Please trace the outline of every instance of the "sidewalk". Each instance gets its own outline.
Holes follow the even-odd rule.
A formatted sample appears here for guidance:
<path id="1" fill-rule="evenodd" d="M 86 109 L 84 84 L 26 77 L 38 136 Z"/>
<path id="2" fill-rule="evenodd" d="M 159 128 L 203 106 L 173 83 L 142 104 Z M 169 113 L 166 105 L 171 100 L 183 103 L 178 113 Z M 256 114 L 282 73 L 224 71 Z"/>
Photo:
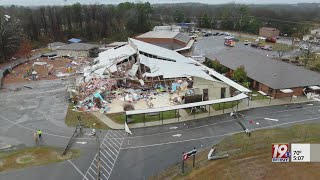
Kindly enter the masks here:
<path id="1" fill-rule="evenodd" d="M 221 110 L 215 111 L 210 105 L 210 111 L 207 113 L 198 114 L 194 115 L 188 115 L 186 111 L 184 110 L 180 110 L 180 118 L 167 119 L 158 121 L 154 121 L 142 123 L 136 123 L 128 124 L 129 128 L 137 128 L 155 126 L 166 124 L 170 124 L 180 122 L 194 120 L 207 117 L 225 114 L 232 112 L 232 108 Z M 238 112 L 239 111 L 255 108 L 271 106 L 278 105 L 291 104 L 298 103 L 311 102 L 315 100 L 310 100 L 303 96 L 304 97 L 301 97 L 293 98 L 291 102 L 290 103 L 290 98 L 273 99 L 272 98 L 271 103 L 269 99 L 250 101 L 249 102 L 249 107 L 248 104 L 248 99 L 244 99 L 238 106 Z M 94 112 L 91 114 L 93 114 L 108 126 L 112 129 L 124 129 L 124 125 L 116 123 L 110 119 L 110 118 L 105 115 L 98 112 Z M 237 108 L 235 105 L 234 109 L 236 109 Z"/>

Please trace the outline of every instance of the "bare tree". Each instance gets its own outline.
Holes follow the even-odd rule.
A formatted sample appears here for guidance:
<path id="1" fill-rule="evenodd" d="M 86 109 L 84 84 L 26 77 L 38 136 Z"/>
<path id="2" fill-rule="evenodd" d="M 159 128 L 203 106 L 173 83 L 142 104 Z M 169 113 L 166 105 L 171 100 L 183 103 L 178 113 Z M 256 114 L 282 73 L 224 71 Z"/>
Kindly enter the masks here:
<path id="1" fill-rule="evenodd" d="M 309 40 L 307 40 L 307 42 L 306 40 L 302 46 L 302 49 L 305 53 L 304 63 L 304 67 L 306 67 L 310 59 L 313 49 L 315 45 L 314 43 Z"/>
<path id="2" fill-rule="evenodd" d="M 22 34 L 21 35 L 21 30 L 22 30 L 19 26 L 20 22 L 12 17 L 8 15 L 0 14 L 0 61 L 8 59 L 8 56 L 13 53 L 19 48 Z"/>

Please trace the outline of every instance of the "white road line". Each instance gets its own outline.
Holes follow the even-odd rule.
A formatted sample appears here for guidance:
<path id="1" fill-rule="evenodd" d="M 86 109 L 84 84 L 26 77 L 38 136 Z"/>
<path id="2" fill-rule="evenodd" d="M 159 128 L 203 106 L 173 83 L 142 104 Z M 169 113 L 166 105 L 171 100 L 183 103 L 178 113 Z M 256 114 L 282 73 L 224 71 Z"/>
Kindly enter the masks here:
<path id="1" fill-rule="evenodd" d="M 120 146 L 119 152 L 117 154 L 114 164 L 113 163 L 112 168 L 108 177 L 109 178 L 112 172 L 114 165 L 116 162 L 117 158 L 120 153 L 121 146 L 122 144 Z M 123 141 L 122 140 L 122 142 L 123 142 Z"/>
<path id="2" fill-rule="evenodd" d="M 277 119 L 267 118 L 263 118 L 266 120 L 275 121 L 280 121 Z"/>
<path id="3" fill-rule="evenodd" d="M 116 160 L 112 157 L 114 156 L 111 156 L 108 152 L 108 150 L 107 152 L 104 148 L 104 150 L 108 155 L 108 156 L 112 158 L 112 160 Z"/>
<path id="4" fill-rule="evenodd" d="M 109 160 L 109 158 L 105 156 L 106 155 L 100 152 L 111 164 L 113 163 Z M 112 156 L 109 155 L 109 157 L 110 157 L 114 160 Z M 108 153 L 108 152 L 107 151 L 107 153 Z"/>
<path id="5" fill-rule="evenodd" d="M 95 179 L 88 170 L 88 174 L 94 179 L 92 180 L 96 180 Z"/>
<path id="6" fill-rule="evenodd" d="M 109 163 L 107 163 L 101 158 L 100 160 L 105 164 L 106 164 L 109 169 L 111 170 L 111 167 L 107 164 Z M 110 164 L 114 164 L 112 163 L 108 160 L 110 163 Z M 105 170 L 107 171 L 106 168 Z"/>
<path id="7" fill-rule="evenodd" d="M 121 144 L 121 138 L 120 141 L 119 143 L 118 139 L 114 139 L 120 146 Z"/>
<path id="8" fill-rule="evenodd" d="M 113 130 L 109 130 L 111 134 L 112 132 L 113 136 L 110 136 L 110 137 L 117 138 L 118 137 L 118 135 L 114 133 L 114 131 Z M 113 136 L 114 136 L 114 137 Z"/>
<path id="9" fill-rule="evenodd" d="M 104 144 L 103 144 L 115 157 L 116 155 L 109 147 Z M 104 147 L 104 149 L 105 149 L 105 148 Z"/>
<path id="10" fill-rule="evenodd" d="M 114 146 L 110 143 L 108 142 L 110 141 L 105 141 L 116 151 L 114 152 L 118 153 L 117 149 L 113 147 Z"/>
<path id="11" fill-rule="evenodd" d="M 124 135 L 120 133 L 122 131 L 113 131 L 117 134 L 119 135 L 117 136 L 123 137 Z"/>
<path id="12" fill-rule="evenodd" d="M 229 119 L 227 120 L 218 122 L 210 124 L 208 124 L 196 127 L 185 129 L 184 129 L 173 131 L 164 132 L 151 134 L 138 136 L 127 137 L 126 139 L 131 139 L 139 137 L 154 136 L 163 134 L 174 133 L 183 131 L 187 131 L 195 129 L 197 129 L 201 128 L 215 125 L 228 122 L 234 121 L 234 119 Z M 308 107 L 296 109 L 292 109 L 277 111 L 273 111 L 269 113 L 265 113 L 257 114 L 250 116 L 246 116 L 244 117 L 253 118 L 259 116 L 271 114 L 274 114 L 284 112 L 288 112 L 292 111 L 303 110 L 318 107 L 320 107 L 320 105 L 318 106 Z M 251 109 L 247 109 L 245 110 L 249 110 Z M 268 106 L 266 107 L 271 107 L 269 106 Z"/>
<path id="13" fill-rule="evenodd" d="M 229 133 L 213 136 L 209 136 L 198 138 L 193 139 L 189 139 L 178 141 L 167 142 L 165 143 L 152 144 L 140 146 L 135 146 L 123 148 L 120 148 L 120 150 L 133 149 L 140 148 L 151 147 L 164 145 L 180 143 L 185 142 L 200 140 L 205 139 L 217 138 L 220 137 L 227 136 L 243 132 L 244 131 L 237 131 L 235 132 Z M 290 122 L 277 124 L 263 127 L 252 129 L 252 131 L 256 130 L 269 128 L 272 127 L 276 127 L 285 125 L 292 124 L 309 121 L 318 120 L 320 119 L 320 117 L 316 118 L 312 118 L 303 120 L 299 120 Z"/>
<path id="14" fill-rule="evenodd" d="M 111 140 L 109 141 L 111 142 L 118 148 L 120 148 L 118 145 Z"/>
<path id="15" fill-rule="evenodd" d="M 152 136 L 163 134 L 171 133 L 176 132 L 186 131 L 200 128 L 210 126 L 227 122 L 234 121 L 231 119 L 229 120 L 223 121 L 216 123 L 209 124 L 192 128 L 185 129 L 173 131 L 159 133 L 144 135 L 131 137 L 127 137 L 128 139 L 133 138 L 141 137 Z M 281 112 L 285 112 L 296 111 L 297 109 L 289 109 L 287 110 L 277 111 L 273 111 L 269 113 L 255 114 L 257 115 L 249 116 L 245 116 L 248 117 L 252 118 L 254 117 L 263 115 L 280 113 Z M 5 120 L 22 128 L 29 130 L 33 132 L 37 130 L 37 129 L 28 128 L 28 127 L 21 125 L 20 124 L 10 120 L 0 114 L 0 118 L 1 117 Z M 71 137 L 69 136 L 62 136 L 60 135 L 43 132 L 43 134 L 44 134 L 57 137 L 69 139 Z M 299 108 L 299 110 L 301 110 L 313 108 L 320 107 L 320 104 L 319 106 L 315 106 L 302 108 Z M 92 138 L 76 138 L 76 140 L 92 140 Z M 108 138 L 111 139 L 119 139 L 117 138 Z M 249 108 L 248 110 L 250 110 Z M 103 139 L 102 137 L 101 139 Z"/>
<path id="16" fill-rule="evenodd" d="M 83 173 L 79 170 L 75 164 L 70 161 L 72 160 L 68 160 L 69 163 L 80 173 L 83 177 L 83 178 L 87 179 Z"/>
<path id="17" fill-rule="evenodd" d="M 89 167 L 89 170 L 90 168 L 92 172 L 93 172 L 96 176 L 97 174 L 94 169 L 91 168 L 93 167 Z"/>
<path id="18" fill-rule="evenodd" d="M 106 173 L 107 171 L 108 175 L 110 172 L 109 171 L 105 169 L 105 167 L 101 165 L 100 167 L 104 169 Z M 111 171 L 111 168 L 110 169 Z"/>
<path id="19" fill-rule="evenodd" d="M 106 176 L 102 173 L 101 173 L 107 180 L 109 178 Z M 107 173 L 108 173 L 108 172 L 107 171 Z"/>

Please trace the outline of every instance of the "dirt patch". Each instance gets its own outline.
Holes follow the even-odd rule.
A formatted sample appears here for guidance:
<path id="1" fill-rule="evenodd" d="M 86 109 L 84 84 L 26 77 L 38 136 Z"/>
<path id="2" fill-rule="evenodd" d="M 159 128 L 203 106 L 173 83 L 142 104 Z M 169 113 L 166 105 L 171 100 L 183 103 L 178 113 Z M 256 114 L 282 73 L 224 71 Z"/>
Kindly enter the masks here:
<path id="1" fill-rule="evenodd" d="M 34 148 L 27 148 L 9 152 L 4 153 L 0 158 L 0 172 L 3 171 L 28 167 L 33 166 L 42 165 L 50 163 L 59 162 L 68 159 L 74 158 L 79 156 L 79 151 L 75 150 L 70 150 L 68 154 L 62 158 L 60 155 L 62 153 L 63 149 L 59 149 L 50 147 L 36 147 Z"/>
<path id="2" fill-rule="evenodd" d="M 40 58 L 33 60 L 29 61 L 14 68 L 11 73 L 7 74 L 3 79 L 3 83 L 6 84 L 15 83 L 19 83 L 31 81 L 31 70 L 30 70 L 33 66 L 33 70 L 37 72 L 38 80 L 51 80 L 60 78 L 55 75 L 56 74 L 60 72 L 61 73 L 73 73 L 80 70 L 80 66 L 87 60 L 85 59 L 71 60 L 72 59 L 62 58 L 57 58 L 53 60 L 48 59 L 43 57 L 44 58 Z M 42 62 L 45 64 L 43 65 L 34 65 L 35 61 L 37 63 Z M 68 66 L 72 67 L 69 71 L 67 68 Z M 52 73 L 51 75 L 49 72 L 50 70 Z"/>
<path id="3" fill-rule="evenodd" d="M 16 163 L 21 164 L 29 163 L 33 161 L 34 161 L 35 157 L 30 154 L 25 154 L 27 155 L 23 155 L 16 158 Z"/>

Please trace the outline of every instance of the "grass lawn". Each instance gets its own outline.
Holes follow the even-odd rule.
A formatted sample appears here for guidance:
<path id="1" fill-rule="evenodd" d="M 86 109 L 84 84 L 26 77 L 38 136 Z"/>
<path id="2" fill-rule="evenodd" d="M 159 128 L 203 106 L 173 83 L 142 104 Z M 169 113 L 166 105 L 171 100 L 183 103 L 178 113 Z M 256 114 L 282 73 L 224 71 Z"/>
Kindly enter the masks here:
<path id="1" fill-rule="evenodd" d="M 227 153 L 229 154 L 229 158 L 210 161 L 207 160 L 208 149 L 198 153 L 196 157 L 196 167 L 192 169 L 192 160 L 185 161 L 185 174 L 181 174 L 181 167 L 180 163 L 169 168 L 150 179 L 182 179 L 186 180 L 197 179 L 232 179 L 243 180 L 252 179 L 256 180 L 265 179 L 317 179 L 320 177 L 320 163 L 271 163 L 271 143 L 320 143 L 320 123 L 306 123 L 283 128 L 278 128 L 254 131 L 250 138 L 243 133 L 236 134 L 225 138 L 215 146 L 218 153 L 222 154 Z"/>
<path id="2" fill-rule="evenodd" d="M 220 103 L 220 107 L 219 104 L 215 104 L 211 105 L 214 110 L 218 110 L 227 109 L 234 107 L 241 102 L 238 101 L 236 101 L 232 102 Z"/>
<path id="3" fill-rule="evenodd" d="M 112 114 L 107 114 L 107 116 L 115 122 L 119 124 L 123 124 L 125 121 L 125 114 L 123 113 L 114 113 Z M 175 110 L 170 110 L 172 111 L 165 111 L 160 113 L 160 120 L 164 119 L 171 119 L 176 117 L 175 114 Z M 133 120 L 133 123 L 140 123 L 144 122 L 144 114 L 139 114 L 135 115 L 132 115 L 131 119 Z M 152 121 L 159 121 L 159 115 L 152 116 L 148 116 L 146 113 L 145 118 L 145 122 Z M 177 116 L 178 118 L 178 115 Z"/>
<path id="4" fill-rule="evenodd" d="M 61 149 L 50 147 L 31 147 L 33 148 L 28 148 L 12 151 L 1 153 L 0 160 L 0 172 L 6 171 L 8 170 L 24 168 L 28 167 L 33 166 L 43 165 L 51 163 L 65 161 L 63 160 L 79 157 L 80 153 L 79 150 L 72 150 L 63 157 L 61 157 L 61 153 L 63 152 L 63 149 Z"/>
<path id="5" fill-rule="evenodd" d="M 80 116 L 84 127 L 89 128 L 104 129 L 109 129 L 109 127 L 102 122 L 96 117 L 90 113 L 86 112 L 80 112 L 74 111 L 72 110 L 73 106 L 72 104 L 69 104 L 65 120 L 65 122 L 68 126 L 75 127 L 78 125 L 78 121 L 77 116 Z"/>

